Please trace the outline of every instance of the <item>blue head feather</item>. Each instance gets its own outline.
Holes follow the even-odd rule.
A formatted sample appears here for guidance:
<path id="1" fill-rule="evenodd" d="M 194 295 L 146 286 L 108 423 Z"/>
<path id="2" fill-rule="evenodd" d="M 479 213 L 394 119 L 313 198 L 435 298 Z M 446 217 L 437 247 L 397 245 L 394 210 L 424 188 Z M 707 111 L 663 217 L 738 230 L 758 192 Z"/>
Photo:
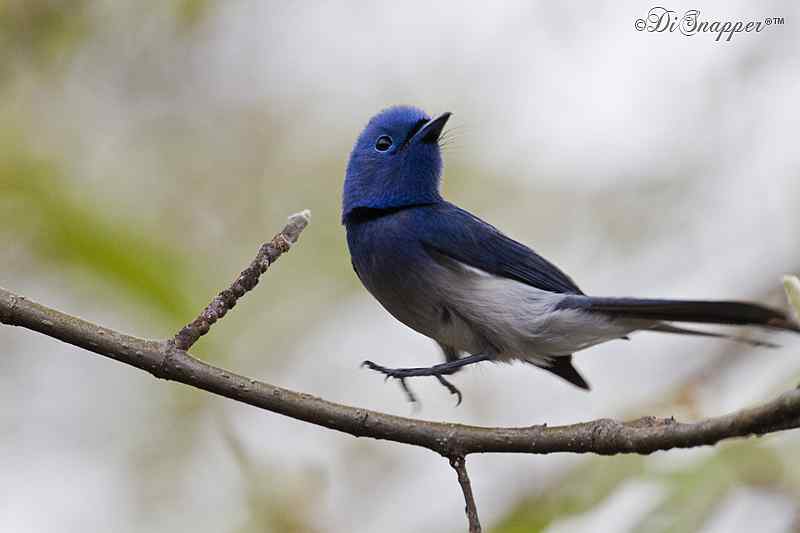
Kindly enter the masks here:
<path id="1" fill-rule="evenodd" d="M 381 210 L 441 202 L 439 185 L 442 168 L 442 160 L 438 141 L 441 131 L 450 115 L 446 113 L 432 120 L 423 110 L 409 106 L 395 106 L 382 111 L 370 120 L 358 138 L 352 150 L 346 172 L 343 195 L 343 222 L 347 222 L 356 209 L 374 209 Z"/>

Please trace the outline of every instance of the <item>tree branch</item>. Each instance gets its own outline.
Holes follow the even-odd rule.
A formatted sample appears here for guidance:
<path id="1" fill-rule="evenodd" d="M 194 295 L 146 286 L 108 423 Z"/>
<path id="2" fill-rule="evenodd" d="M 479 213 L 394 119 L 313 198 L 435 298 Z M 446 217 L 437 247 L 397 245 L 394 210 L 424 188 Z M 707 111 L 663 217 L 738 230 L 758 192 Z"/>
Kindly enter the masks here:
<path id="1" fill-rule="evenodd" d="M 716 444 L 720 440 L 768 433 L 800 427 L 800 390 L 792 390 L 765 404 L 694 423 L 680 423 L 671 418 L 646 417 L 627 422 L 604 419 L 569 425 L 550 427 L 545 425 L 515 428 L 493 428 L 417 420 L 329 402 L 314 396 L 285 389 L 221 369 L 194 358 L 180 347 L 190 346 L 233 306 L 238 298 L 255 286 L 261 273 L 296 241 L 308 221 L 307 212 L 292 217 L 284 230 L 261 248 L 256 258 L 227 291 L 221 292 L 195 321 L 183 328 L 174 339 L 158 341 L 129 336 L 47 307 L 0 288 L 0 322 L 29 329 L 148 372 L 159 378 L 178 382 L 282 415 L 356 436 L 387 440 L 426 448 L 447 457 L 457 472 L 469 508 L 474 502 L 464 464 L 464 456 L 473 453 L 521 453 L 544 454 L 562 452 L 610 455 L 624 453 L 648 454 L 656 451 Z M 470 523 L 478 524 L 475 509 Z"/>
<path id="2" fill-rule="evenodd" d="M 469 533 L 482 533 L 481 525 L 478 516 L 476 503 L 472 491 L 471 484 L 466 467 L 466 461 L 464 456 L 453 455 L 449 459 L 450 464 L 456 472 L 465 500 L 465 511 L 467 516 L 469 527 Z"/>
<path id="3" fill-rule="evenodd" d="M 356 436 L 387 440 L 428 448 L 444 456 L 475 453 L 524 453 L 545 454 L 558 452 L 612 454 L 629 453 L 649 454 L 655 451 L 715 444 L 722 439 L 755 435 L 800 427 L 800 390 L 792 390 L 765 404 L 694 423 L 680 423 L 671 418 L 663 419 L 648 416 L 628 423 L 605 419 L 563 426 L 537 426 L 514 428 L 493 428 L 417 420 L 329 402 L 308 394 L 296 392 L 233 373 L 198 360 L 168 341 L 149 340 L 126 335 L 44 306 L 0 288 L 0 322 L 29 329 L 149 372 L 159 378 L 179 382 L 263 409 Z"/>
<path id="4" fill-rule="evenodd" d="M 298 239 L 300 234 L 308 224 L 311 212 L 307 210 L 290 216 L 286 227 L 269 242 L 263 244 L 253 261 L 237 278 L 229 288 L 220 292 L 195 320 L 180 330 L 174 337 L 175 346 L 179 349 L 186 351 L 203 335 L 207 333 L 212 325 L 236 305 L 238 299 L 257 285 L 260 277 L 278 257 L 289 250 L 290 246 Z"/>

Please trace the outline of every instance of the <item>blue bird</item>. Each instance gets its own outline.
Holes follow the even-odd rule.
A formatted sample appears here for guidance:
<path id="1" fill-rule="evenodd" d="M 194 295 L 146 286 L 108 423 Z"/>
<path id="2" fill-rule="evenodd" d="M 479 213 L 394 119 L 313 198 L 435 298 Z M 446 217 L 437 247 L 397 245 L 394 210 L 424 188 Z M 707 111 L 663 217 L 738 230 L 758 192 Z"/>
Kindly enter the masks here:
<path id="1" fill-rule="evenodd" d="M 366 289 L 399 321 L 439 343 L 446 362 L 425 368 L 388 368 L 366 360 L 363 365 L 398 380 L 411 401 L 415 399 L 405 380 L 414 376 L 433 376 L 461 401 L 461 392 L 446 378 L 462 367 L 484 361 L 508 362 L 519 359 L 550 372 L 585 390 L 590 387 L 572 364 L 573 353 L 610 340 L 623 339 L 636 330 L 727 338 L 761 346 L 767 343 L 679 327 L 671 322 L 762 326 L 800 333 L 800 327 L 784 312 L 756 304 L 727 301 L 687 301 L 586 296 L 568 275 L 526 246 L 510 238 L 491 225 L 443 199 L 438 189 L 443 167 L 439 141 L 450 112 L 432 119 L 420 109 L 399 105 L 380 112 L 369 121 L 352 148 L 344 182 L 342 219 L 354 270 Z"/>

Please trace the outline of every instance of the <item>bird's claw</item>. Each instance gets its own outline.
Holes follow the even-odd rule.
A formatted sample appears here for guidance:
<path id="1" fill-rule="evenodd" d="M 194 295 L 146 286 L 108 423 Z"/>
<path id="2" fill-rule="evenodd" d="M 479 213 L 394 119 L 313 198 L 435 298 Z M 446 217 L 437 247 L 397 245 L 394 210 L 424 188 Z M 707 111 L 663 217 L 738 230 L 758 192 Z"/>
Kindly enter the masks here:
<path id="1" fill-rule="evenodd" d="M 390 378 L 397 379 L 401 387 L 408 398 L 409 402 L 417 404 L 419 403 L 417 398 L 406 382 L 406 378 L 415 376 L 408 376 L 408 369 L 393 369 L 382 366 L 368 360 L 366 360 L 359 365 L 384 374 L 386 382 Z M 436 378 L 449 392 L 457 397 L 457 406 L 461 404 L 463 397 L 459 389 L 441 375 L 437 374 L 433 374 Z"/>
<path id="2" fill-rule="evenodd" d="M 449 392 L 457 397 L 457 401 L 456 406 L 459 406 L 462 402 L 463 396 L 459 389 L 450 382 L 440 375 L 436 375 L 437 380 L 446 388 L 447 388 Z"/>
<path id="3" fill-rule="evenodd" d="M 365 367 L 384 374 L 384 382 L 388 381 L 389 378 L 394 378 L 398 380 L 410 403 L 418 404 L 418 400 L 407 384 L 405 377 L 401 375 L 402 373 L 397 371 L 397 369 L 390 369 L 377 364 L 368 360 L 366 360 L 361 363 L 360 367 Z"/>
<path id="4" fill-rule="evenodd" d="M 420 405 L 419 404 L 418 400 L 412 391 L 407 384 L 405 378 L 398 378 L 401 387 L 405 393 L 409 402 L 416 405 Z M 388 375 L 387 378 L 388 380 Z"/>

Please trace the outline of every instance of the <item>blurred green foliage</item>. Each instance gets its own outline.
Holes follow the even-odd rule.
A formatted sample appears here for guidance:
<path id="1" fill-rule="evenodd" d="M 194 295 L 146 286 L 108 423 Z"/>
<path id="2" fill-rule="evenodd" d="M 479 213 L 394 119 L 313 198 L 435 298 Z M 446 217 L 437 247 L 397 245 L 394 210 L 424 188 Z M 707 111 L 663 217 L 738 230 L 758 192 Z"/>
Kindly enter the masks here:
<path id="1" fill-rule="evenodd" d="M 758 440 L 720 444 L 715 451 L 676 469 L 662 470 L 652 458 L 637 456 L 594 457 L 578 466 L 562 479 L 548 486 L 541 492 L 520 501 L 506 518 L 491 530 L 495 533 L 532 533 L 544 531 L 555 522 L 588 512 L 605 501 L 626 483 L 633 480 L 653 482 L 663 487 L 665 494 L 659 504 L 645 515 L 632 531 L 644 533 L 681 533 L 700 530 L 731 490 L 745 486 L 767 488 L 788 494 L 792 499 L 800 498 L 800 478 L 797 471 L 788 472 L 783 457 L 793 455 Z"/>
<path id="2" fill-rule="evenodd" d="M 721 443 L 715 452 L 703 460 L 691 463 L 685 468 L 663 473 L 652 473 L 649 478 L 661 481 L 668 491 L 664 500 L 637 525 L 635 531 L 653 533 L 677 533 L 700 530 L 719 504 L 734 488 L 746 486 L 759 487 L 769 487 L 780 490 L 788 490 L 781 459 L 776 449 L 759 442 Z"/>
<path id="3" fill-rule="evenodd" d="M 177 20 L 180 25 L 186 28 L 191 28 L 204 19 L 207 14 L 211 4 L 210 0 L 175 0 Z"/>
<path id="4" fill-rule="evenodd" d="M 26 239 L 37 256 L 53 264 L 79 268 L 91 275 L 111 283 L 122 293 L 118 296 L 138 301 L 174 324 L 184 321 L 195 311 L 185 296 L 188 292 L 186 278 L 191 266 L 185 258 L 165 244 L 159 244 L 158 239 L 149 228 L 137 227 L 134 222 L 108 219 L 100 215 L 88 204 L 77 199 L 55 164 L 31 156 L 18 143 L 3 143 L 0 147 L 0 232 L 4 232 L 7 238 Z"/>
<path id="5" fill-rule="evenodd" d="M 586 512 L 601 503 L 627 480 L 642 475 L 645 470 L 645 459 L 640 456 L 618 456 L 607 458 L 594 458 L 571 471 L 562 479 L 538 493 L 522 500 L 506 518 L 491 530 L 495 533 L 530 533 L 543 531 L 556 520 Z"/>
<path id="6" fill-rule="evenodd" d="M 14 65 L 19 63 L 40 68 L 56 65 L 55 60 L 69 54 L 90 32 L 90 19 L 88 14 L 89 1 L 85 0 L 0 0 L 0 81 L 9 74 L 8 70 Z"/>

